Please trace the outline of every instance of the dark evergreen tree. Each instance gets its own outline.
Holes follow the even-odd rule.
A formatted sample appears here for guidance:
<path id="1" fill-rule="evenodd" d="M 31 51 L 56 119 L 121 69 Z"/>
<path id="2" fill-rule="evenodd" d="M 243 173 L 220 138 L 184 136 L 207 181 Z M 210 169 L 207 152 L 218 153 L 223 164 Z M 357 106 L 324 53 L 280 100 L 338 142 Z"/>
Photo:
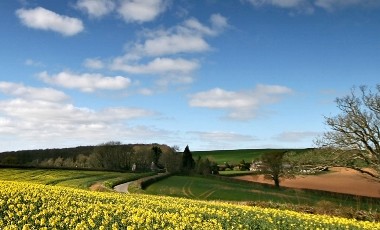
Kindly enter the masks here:
<path id="1" fill-rule="evenodd" d="M 160 147 L 158 146 L 154 146 L 152 147 L 153 157 L 153 161 L 156 166 L 158 166 L 159 160 L 162 153 L 162 151 Z"/>
<path id="2" fill-rule="evenodd" d="M 191 171 L 195 166 L 195 162 L 192 156 L 192 154 L 190 150 L 188 145 L 187 145 L 183 153 L 182 160 L 182 166 L 184 171 Z"/>

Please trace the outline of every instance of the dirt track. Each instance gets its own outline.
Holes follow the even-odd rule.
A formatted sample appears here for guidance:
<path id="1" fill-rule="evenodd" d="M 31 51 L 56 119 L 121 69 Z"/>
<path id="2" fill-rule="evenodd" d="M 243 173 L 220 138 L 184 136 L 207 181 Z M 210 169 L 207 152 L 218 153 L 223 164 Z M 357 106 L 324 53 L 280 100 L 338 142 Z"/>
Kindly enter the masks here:
<path id="1" fill-rule="evenodd" d="M 329 173 L 319 175 L 297 176 L 296 179 L 286 179 L 281 181 L 280 185 L 285 187 L 313 189 L 320 190 L 364 196 L 375 197 L 380 198 L 380 181 L 376 180 L 365 174 L 356 171 L 351 169 L 343 168 L 331 168 Z M 268 183 L 272 185 L 273 181 L 264 179 L 263 176 L 244 175 L 235 177 L 235 178 L 243 180 L 252 181 L 263 183 Z"/>

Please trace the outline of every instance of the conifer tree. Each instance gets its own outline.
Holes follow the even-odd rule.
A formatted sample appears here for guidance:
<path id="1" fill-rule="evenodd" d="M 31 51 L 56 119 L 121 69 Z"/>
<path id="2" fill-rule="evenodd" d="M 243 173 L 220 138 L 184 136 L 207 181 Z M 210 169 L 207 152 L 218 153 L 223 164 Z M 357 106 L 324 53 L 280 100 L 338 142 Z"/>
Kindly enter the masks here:
<path id="1" fill-rule="evenodd" d="M 188 145 L 187 145 L 183 153 L 182 160 L 182 164 L 184 172 L 185 171 L 191 171 L 195 166 L 195 162 L 192 156 L 192 154 L 190 150 Z"/>

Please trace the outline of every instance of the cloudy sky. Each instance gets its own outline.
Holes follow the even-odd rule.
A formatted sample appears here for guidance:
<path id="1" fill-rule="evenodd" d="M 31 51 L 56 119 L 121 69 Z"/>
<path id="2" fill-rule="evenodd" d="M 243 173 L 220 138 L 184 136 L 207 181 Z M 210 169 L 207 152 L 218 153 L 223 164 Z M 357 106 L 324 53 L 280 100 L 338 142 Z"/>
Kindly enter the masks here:
<path id="1" fill-rule="evenodd" d="M 373 86 L 380 82 L 380 2 L 376 0 L 210 0 L 201 1 L 179 0 L 76 0 L 61 1 L 41 0 L 1 0 L 0 8 L 0 151 L 30 149 L 72 147 L 80 145 L 92 145 L 113 140 L 125 143 L 160 143 L 179 146 L 182 150 L 188 143 L 191 150 L 254 148 L 300 148 L 313 146 L 313 139 L 326 130 L 323 116 L 337 114 L 333 99 L 348 93 L 352 86 L 366 85 Z"/>

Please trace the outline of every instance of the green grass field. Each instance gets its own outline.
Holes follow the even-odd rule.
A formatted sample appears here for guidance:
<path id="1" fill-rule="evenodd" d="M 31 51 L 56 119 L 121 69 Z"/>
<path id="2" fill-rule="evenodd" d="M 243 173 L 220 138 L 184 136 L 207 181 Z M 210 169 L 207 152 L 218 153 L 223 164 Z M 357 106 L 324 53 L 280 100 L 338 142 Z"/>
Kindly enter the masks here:
<path id="1" fill-rule="evenodd" d="M 361 201 L 356 197 L 350 198 L 346 196 L 332 196 L 331 194 L 297 189 L 276 189 L 272 187 L 253 183 L 241 182 L 234 180 L 222 180 L 215 178 L 180 176 L 173 176 L 148 186 L 145 190 L 146 194 L 165 195 L 176 197 L 183 197 L 202 200 L 244 201 L 261 202 L 268 202 L 299 205 L 313 206 L 322 201 L 329 202 L 338 208 L 342 206 L 349 207 L 353 207 L 366 210 L 380 207 L 380 199 Z"/>
<path id="2" fill-rule="evenodd" d="M 0 179 L 10 181 L 29 182 L 33 183 L 49 185 L 53 185 L 69 187 L 87 189 L 94 183 L 99 182 L 109 187 L 111 187 L 116 184 L 138 179 L 139 178 L 147 176 L 152 175 L 152 173 L 128 173 L 116 172 L 96 171 L 74 170 L 46 169 L 16 169 L 4 168 L 0 170 Z"/>
<path id="3" fill-rule="evenodd" d="M 203 158 L 208 158 L 218 163 L 218 164 L 222 164 L 226 162 L 230 164 L 238 164 L 242 159 L 246 162 L 252 162 L 252 160 L 256 160 L 260 158 L 262 154 L 264 154 L 269 152 L 280 151 L 278 152 L 285 151 L 293 151 L 300 152 L 307 151 L 307 149 L 242 149 L 238 150 L 226 150 L 204 151 L 196 151 L 192 152 L 193 158 L 196 159 L 199 155 Z"/>

